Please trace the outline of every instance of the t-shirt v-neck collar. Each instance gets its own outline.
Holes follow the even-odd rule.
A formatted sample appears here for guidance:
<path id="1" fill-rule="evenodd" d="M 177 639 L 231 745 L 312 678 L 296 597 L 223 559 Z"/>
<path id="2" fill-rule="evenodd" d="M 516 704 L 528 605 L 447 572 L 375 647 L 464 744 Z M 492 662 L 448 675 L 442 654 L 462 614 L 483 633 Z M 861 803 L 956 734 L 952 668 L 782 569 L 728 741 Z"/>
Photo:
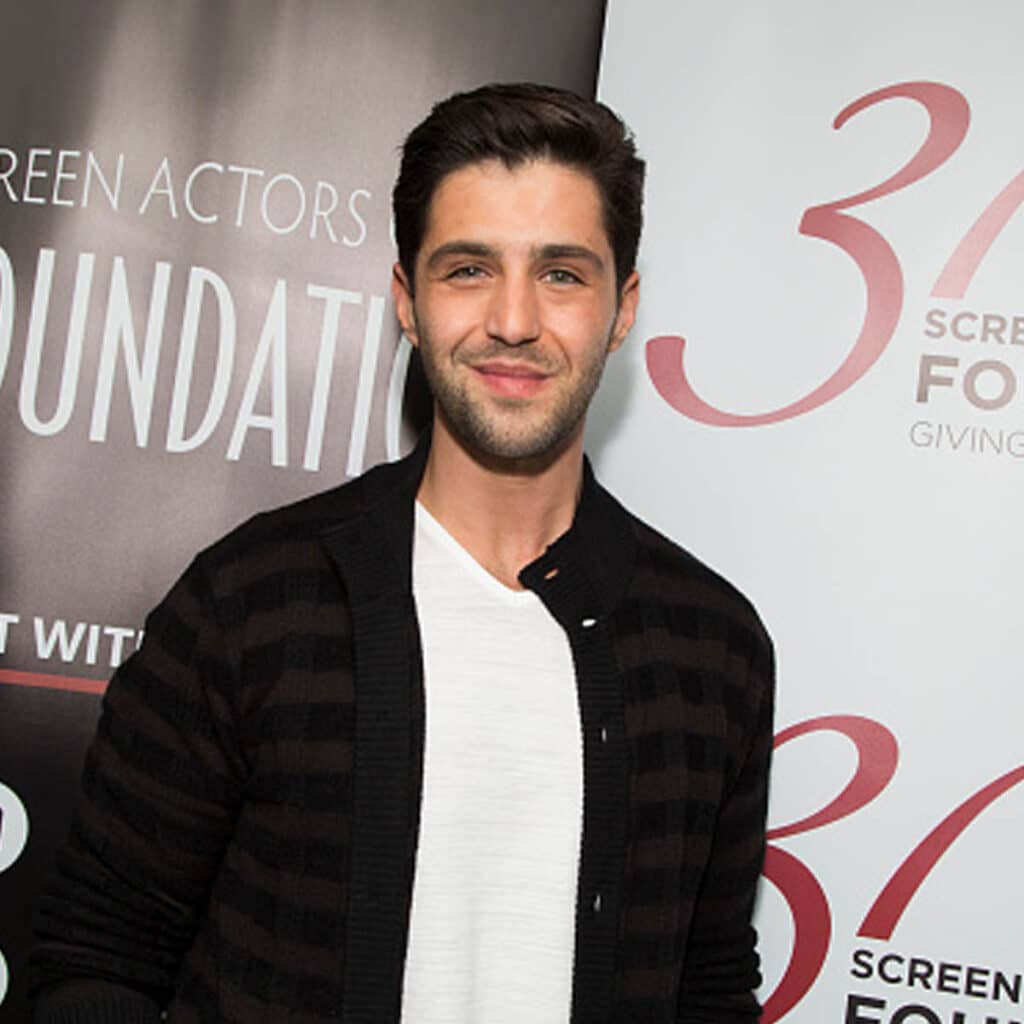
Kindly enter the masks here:
<path id="1" fill-rule="evenodd" d="M 447 551 L 454 561 L 462 567 L 466 573 L 493 596 L 510 603 L 516 604 L 529 603 L 537 597 L 530 589 L 515 589 L 506 585 L 489 571 L 465 548 L 446 529 L 425 507 L 417 498 L 415 505 L 415 518 L 417 531 L 422 530 Z"/>

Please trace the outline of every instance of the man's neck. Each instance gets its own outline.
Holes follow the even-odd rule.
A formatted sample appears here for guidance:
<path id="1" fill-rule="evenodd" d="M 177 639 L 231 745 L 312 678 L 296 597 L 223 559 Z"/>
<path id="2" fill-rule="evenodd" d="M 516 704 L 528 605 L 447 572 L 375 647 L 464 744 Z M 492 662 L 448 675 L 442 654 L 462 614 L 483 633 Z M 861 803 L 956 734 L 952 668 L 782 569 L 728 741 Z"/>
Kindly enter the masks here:
<path id="1" fill-rule="evenodd" d="M 452 435 L 440 417 L 436 415 L 431 448 L 417 497 L 423 506 L 474 559 L 506 586 L 522 590 L 517 574 L 571 527 L 582 485 L 582 429 L 551 458 L 532 464 L 502 464 L 499 460 L 481 461 Z"/>

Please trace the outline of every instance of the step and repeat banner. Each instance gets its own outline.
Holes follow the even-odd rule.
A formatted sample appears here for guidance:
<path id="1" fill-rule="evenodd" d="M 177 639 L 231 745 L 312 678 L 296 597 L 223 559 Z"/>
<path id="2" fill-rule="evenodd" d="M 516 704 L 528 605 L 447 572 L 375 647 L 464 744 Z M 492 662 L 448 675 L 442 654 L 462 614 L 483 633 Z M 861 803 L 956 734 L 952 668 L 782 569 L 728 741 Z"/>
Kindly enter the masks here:
<path id="1" fill-rule="evenodd" d="M 1024 1019 L 1024 893 L 1019 880 L 1024 819 L 1024 678 L 1019 651 L 1024 497 L 1024 132 L 1020 114 L 1024 6 L 987 0 L 887 0 L 706 3 L 610 0 L 598 92 L 632 124 L 649 164 L 641 317 L 607 382 L 590 425 L 590 442 L 605 480 L 637 510 L 738 583 L 759 606 L 777 642 L 780 684 L 769 848 L 758 918 L 765 961 L 764 1024 L 1016 1024 Z"/>
<path id="2" fill-rule="evenodd" d="M 24 964 L 33 902 L 67 825 L 82 758 L 109 672 L 140 643 L 143 618 L 196 551 L 254 512 L 323 489 L 405 449 L 411 433 L 401 414 L 409 348 L 400 342 L 388 294 L 393 259 L 389 199 L 401 139 L 439 97 L 492 80 L 536 79 L 594 94 L 604 0 L 487 5 L 471 0 L 335 0 L 139 3 L 39 1 L 5 5 L 0 36 L 0 919 L 0 1020 L 26 1020 Z"/>

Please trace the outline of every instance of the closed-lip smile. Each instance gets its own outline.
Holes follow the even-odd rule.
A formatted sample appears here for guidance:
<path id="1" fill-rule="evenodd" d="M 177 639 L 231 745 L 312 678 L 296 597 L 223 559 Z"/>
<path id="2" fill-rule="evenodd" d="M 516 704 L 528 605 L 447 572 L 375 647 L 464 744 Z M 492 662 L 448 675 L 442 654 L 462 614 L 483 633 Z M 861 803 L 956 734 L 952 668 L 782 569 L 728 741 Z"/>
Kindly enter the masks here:
<path id="1" fill-rule="evenodd" d="M 506 362 L 499 360 L 494 360 L 472 365 L 473 369 L 482 374 L 524 378 L 544 379 L 548 376 L 546 372 L 531 363 L 523 361 Z"/>
<path id="2" fill-rule="evenodd" d="M 490 360 L 480 363 L 472 364 L 472 368 L 492 391 L 504 396 L 522 398 L 529 397 L 541 389 L 550 376 L 548 372 L 529 362 L 523 361 Z"/>

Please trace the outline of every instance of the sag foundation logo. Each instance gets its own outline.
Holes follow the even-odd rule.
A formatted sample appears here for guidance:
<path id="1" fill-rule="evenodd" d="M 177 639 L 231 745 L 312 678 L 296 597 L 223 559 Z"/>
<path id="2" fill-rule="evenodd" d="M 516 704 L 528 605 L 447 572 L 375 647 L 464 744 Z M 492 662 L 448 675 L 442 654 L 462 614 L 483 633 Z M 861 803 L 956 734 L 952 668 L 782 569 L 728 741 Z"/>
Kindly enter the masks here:
<path id="1" fill-rule="evenodd" d="M 835 372 L 811 392 L 786 405 L 763 413 L 737 414 L 716 407 L 701 398 L 685 367 L 686 339 L 678 336 L 658 336 L 647 341 L 646 356 L 649 375 L 661 398 L 684 416 L 709 425 L 730 427 L 757 426 L 787 420 L 815 410 L 852 388 L 876 363 L 893 338 L 904 311 L 904 273 L 898 256 L 884 234 L 849 212 L 875 200 L 904 191 L 939 170 L 962 148 L 972 118 L 967 100 L 958 90 L 939 82 L 907 82 L 880 89 L 851 102 L 836 116 L 833 127 L 838 130 L 862 112 L 893 100 L 910 100 L 920 105 L 930 118 L 927 136 L 911 159 L 888 179 L 859 193 L 806 209 L 798 232 L 837 247 L 857 265 L 867 293 L 861 330 Z M 920 335 L 926 347 L 918 363 L 916 380 L 907 380 L 908 402 L 916 409 L 907 434 L 913 447 L 1024 458 L 1024 409 L 1013 422 L 1004 422 L 1000 415 L 1014 412 L 1024 365 L 1024 314 L 974 309 L 965 300 L 972 279 L 1024 199 L 1024 175 L 1022 171 L 985 207 L 944 263 L 933 269 L 937 276 L 920 318 Z M 946 418 L 970 414 L 971 422 Z"/>
<path id="2" fill-rule="evenodd" d="M 988 783 L 948 813 L 900 862 L 897 850 L 894 871 L 863 915 L 849 959 L 850 990 L 846 993 L 844 1024 L 1023 1024 L 1021 970 L 940 960 L 911 954 L 898 945 L 898 926 L 924 882 L 940 870 L 941 858 L 989 806 L 1024 780 L 1023 764 Z M 775 736 L 776 749 L 803 736 L 823 732 L 839 734 L 855 746 L 858 767 L 846 787 L 822 809 L 798 821 L 769 830 L 764 875 L 780 892 L 794 920 L 794 941 L 789 961 L 781 980 L 765 1002 L 762 1024 L 772 1024 L 785 1018 L 809 992 L 821 972 L 833 942 L 833 918 L 828 898 L 812 869 L 777 844 L 779 840 L 830 826 L 864 808 L 892 785 L 900 755 L 896 738 L 883 724 L 865 717 L 836 715 L 813 719 L 787 728 Z"/>
<path id="3" fill-rule="evenodd" d="M 386 295 L 340 284 L 333 256 L 327 263 L 329 280 L 260 279 L 236 259 L 227 270 L 149 258 L 134 242 L 133 223 L 243 233 L 246 238 L 294 235 L 307 255 L 281 260 L 290 269 L 313 268 L 313 251 L 324 245 L 356 251 L 372 240 L 371 224 L 388 223 L 387 244 L 393 246 L 393 230 L 367 187 L 341 190 L 329 181 L 305 182 L 294 174 L 210 161 L 179 169 L 166 155 L 154 169 L 140 159 L 79 149 L 0 147 L 0 209 L 84 211 L 104 217 L 110 235 L 133 252 L 129 255 L 38 248 L 33 275 L 24 256 L 0 246 L 0 387 L 11 362 L 20 422 L 30 434 L 47 438 L 82 428 L 87 417 L 89 442 L 122 444 L 123 438 L 109 438 L 111 409 L 123 390 L 130 405 L 136 447 L 183 455 L 212 444 L 230 461 L 239 461 L 255 438 L 269 438 L 269 445 L 255 443 L 275 467 L 319 471 L 325 447 L 352 411 L 346 473 L 355 476 L 364 469 L 368 431 L 386 325 Z M 388 384 L 388 455 L 397 458 L 401 392 L 408 356 L 395 362 Z M 354 367 L 341 367 L 347 352 L 357 351 L 362 340 L 354 398 L 346 382 Z M 25 322 L 23 358 L 11 361 L 18 315 Z M 55 404 L 47 382 L 60 358 L 61 333 L 65 344 Z M 350 265 L 340 273 L 370 276 Z M 161 407 L 160 396 L 170 392 L 170 409 Z M 315 361 L 304 356 L 315 345 Z"/>

